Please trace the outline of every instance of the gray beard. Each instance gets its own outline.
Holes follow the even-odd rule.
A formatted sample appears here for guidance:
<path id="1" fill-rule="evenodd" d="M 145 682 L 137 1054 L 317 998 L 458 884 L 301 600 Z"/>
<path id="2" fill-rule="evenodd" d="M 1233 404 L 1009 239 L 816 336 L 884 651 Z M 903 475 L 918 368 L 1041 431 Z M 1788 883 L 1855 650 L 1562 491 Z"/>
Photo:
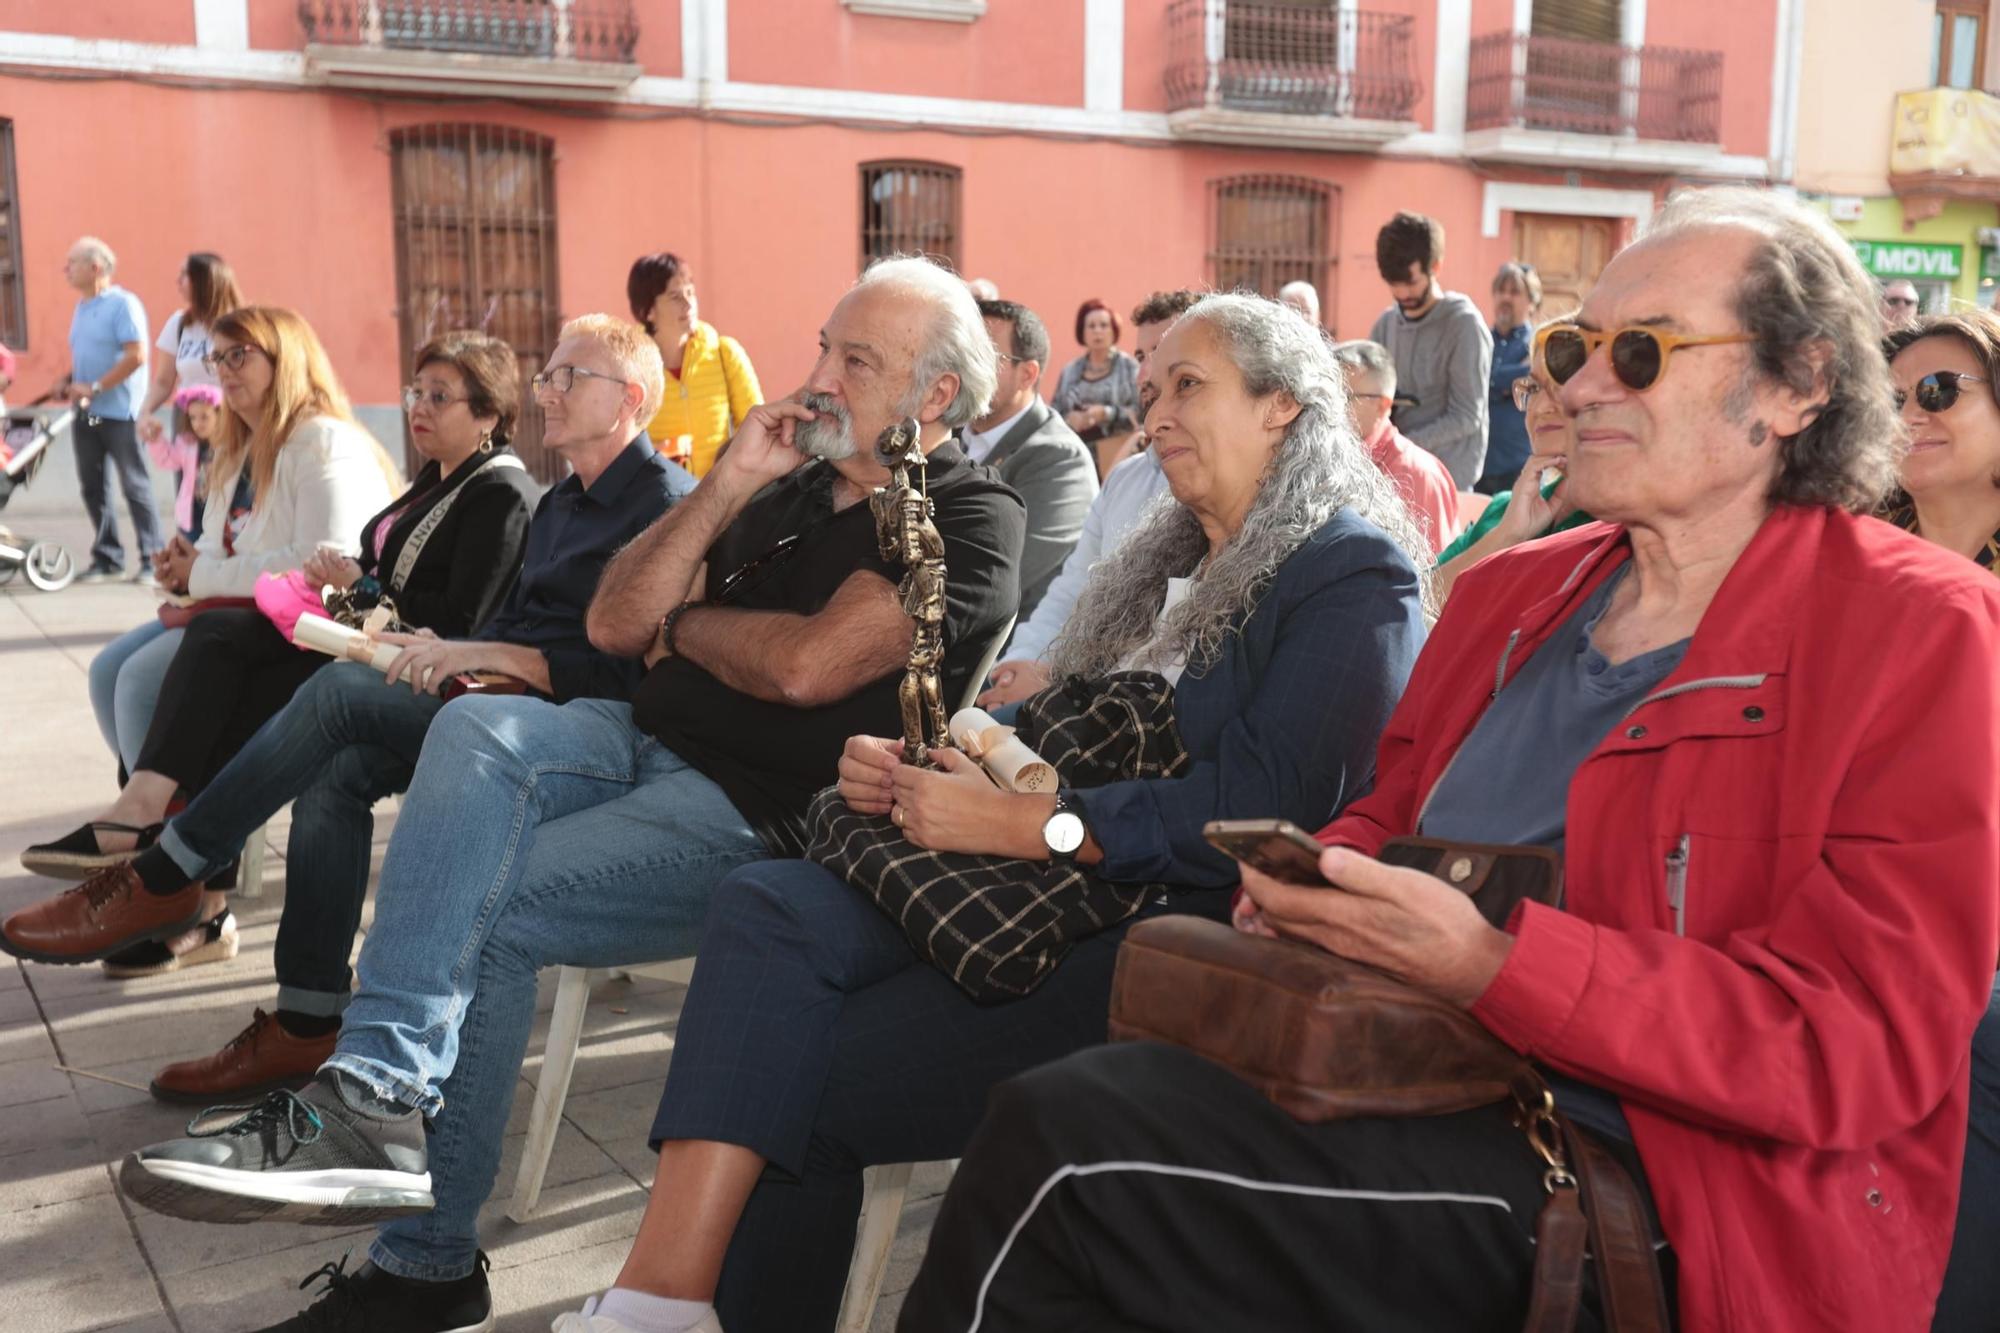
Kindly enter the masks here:
<path id="1" fill-rule="evenodd" d="M 850 415 L 827 395 L 808 394 L 803 404 L 816 415 L 814 421 L 798 423 L 794 433 L 794 446 L 807 456 L 831 462 L 843 461 L 854 456 L 857 451 Z"/>

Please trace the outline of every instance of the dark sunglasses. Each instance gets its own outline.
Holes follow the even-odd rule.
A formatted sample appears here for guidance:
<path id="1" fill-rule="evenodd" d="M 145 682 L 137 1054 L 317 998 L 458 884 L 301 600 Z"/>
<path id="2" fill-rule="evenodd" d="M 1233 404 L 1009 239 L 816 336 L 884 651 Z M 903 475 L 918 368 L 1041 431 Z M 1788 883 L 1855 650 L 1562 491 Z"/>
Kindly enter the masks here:
<path id="1" fill-rule="evenodd" d="M 1913 393 L 1906 394 L 1901 388 L 1894 391 L 1893 399 L 1896 410 L 1901 411 L 1910 397 L 1914 397 L 1919 408 L 1927 413 L 1943 412 L 1955 405 L 1960 395 L 1960 385 L 1967 383 L 1986 384 L 1988 380 L 1951 371 L 1938 371 L 1923 376 L 1915 384 Z"/>
<path id="2" fill-rule="evenodd" d="M 1581 371 L 1600 346 L 1609 343 L 1611 368 L 1619 383 L 1636 392 L 1648 390 L 1660 382 L 1674 349 L 1751 342 L 1755 335 L 1744 333 L 1720 335 L 1681 335 L 1642 326 L 1629 326 L 1603 331 L 1587 330 L 1573 324 L 1546 325 L 1535 334 L 1535 355 L 1555 385 L 1563 385 Z"/>

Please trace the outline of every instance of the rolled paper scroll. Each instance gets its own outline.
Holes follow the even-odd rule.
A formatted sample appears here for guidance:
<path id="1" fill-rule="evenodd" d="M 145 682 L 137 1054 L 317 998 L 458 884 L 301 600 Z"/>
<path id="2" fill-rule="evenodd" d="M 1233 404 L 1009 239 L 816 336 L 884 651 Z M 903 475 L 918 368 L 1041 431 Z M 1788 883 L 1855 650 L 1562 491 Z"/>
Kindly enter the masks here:
<path id="1" fill-rule="evenodd" d="M 336 657 L 361 662 L 385 673 L 402 650 L 399 646 L 379 643 L 365 634 L 321 616 L 305 613 L 299 617 L 293 636 L 294 644 Z"/>
<path id="2" fill-rule="evenodd" d="M 1059 778 L 1053 767 L 1017 738 L 1015 728 L 998 724 L 990 714 L 979 708 L 966 708 L 950 718 L 949 732 L 952 739 L 966 754 L 978 760 L 999 786 L 1014 792 L 1054 792 L 1058 786 Z"/>

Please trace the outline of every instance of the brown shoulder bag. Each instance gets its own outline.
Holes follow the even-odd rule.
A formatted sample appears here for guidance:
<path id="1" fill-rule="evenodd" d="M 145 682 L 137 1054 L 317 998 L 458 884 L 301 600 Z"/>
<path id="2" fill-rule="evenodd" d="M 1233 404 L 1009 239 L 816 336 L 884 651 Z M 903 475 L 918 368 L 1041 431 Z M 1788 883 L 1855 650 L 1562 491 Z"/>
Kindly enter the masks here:
<path id="1" fill-rule="evenodd" d="M 1299 942 L 1264 939 L 1197 916 L 1161 916 L 1130 929 L 1117 959 L 1109 1020 L 1112 1040 L 1154 1040 L 1182 1046 L 1228 1069 L 1299 1121 L 1448 1114 L 1512 1099 L 1516 1121 L 1543 1162 L 1548 1200 L 1537 1220 L 1536 1270 L 1524 1333 L 1569 1333 L 1580 1308 L 1586 1245 L 1595 1253 L 1605 1323 L 1615 1333 L 1665 1333 L 1671 1326 L 1645 1211 L 1637 1186 L 1615 1157 L 1557 1113 L 1552 1094 L 1533 1066 L 1458 1007 L 1373 969 Z M 1425 871 L 1473 896 L 1487 920 L 1502 924 L 1520 900 L 1560 904 L 1561 860 L 1547 849 L 1402 838 L 1385 843 L 1378 860 Z"/>

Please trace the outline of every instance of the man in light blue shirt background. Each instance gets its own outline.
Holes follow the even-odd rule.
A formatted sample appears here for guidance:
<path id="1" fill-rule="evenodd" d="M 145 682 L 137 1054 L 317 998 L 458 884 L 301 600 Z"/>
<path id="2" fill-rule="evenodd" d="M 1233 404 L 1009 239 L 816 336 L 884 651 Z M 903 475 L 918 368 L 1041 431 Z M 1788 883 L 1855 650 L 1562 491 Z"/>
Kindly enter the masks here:
<path id="1" fill-rule="evenodd" d="M 114 469 L 131 515 L 140 560 L 132 577 L 141 583 L 151 579 L 151 558 L 165 544 L 149 475 L 136 435 L 136 418 L 148 344 L 146 316 L 139 298 L 112 282 L 116 256 L 102 240 L 85 236 L 72 246 L 65 261 L 66 279 L 81 293 L 69 334 L 71 357 L 67 395 L 79 407 L 71 432 L 82 499 L 96 531 L 91 562 L 78 582 L 98 582 L 125 576 L 124 553 L 111 492 L 111 474 Z"/>

